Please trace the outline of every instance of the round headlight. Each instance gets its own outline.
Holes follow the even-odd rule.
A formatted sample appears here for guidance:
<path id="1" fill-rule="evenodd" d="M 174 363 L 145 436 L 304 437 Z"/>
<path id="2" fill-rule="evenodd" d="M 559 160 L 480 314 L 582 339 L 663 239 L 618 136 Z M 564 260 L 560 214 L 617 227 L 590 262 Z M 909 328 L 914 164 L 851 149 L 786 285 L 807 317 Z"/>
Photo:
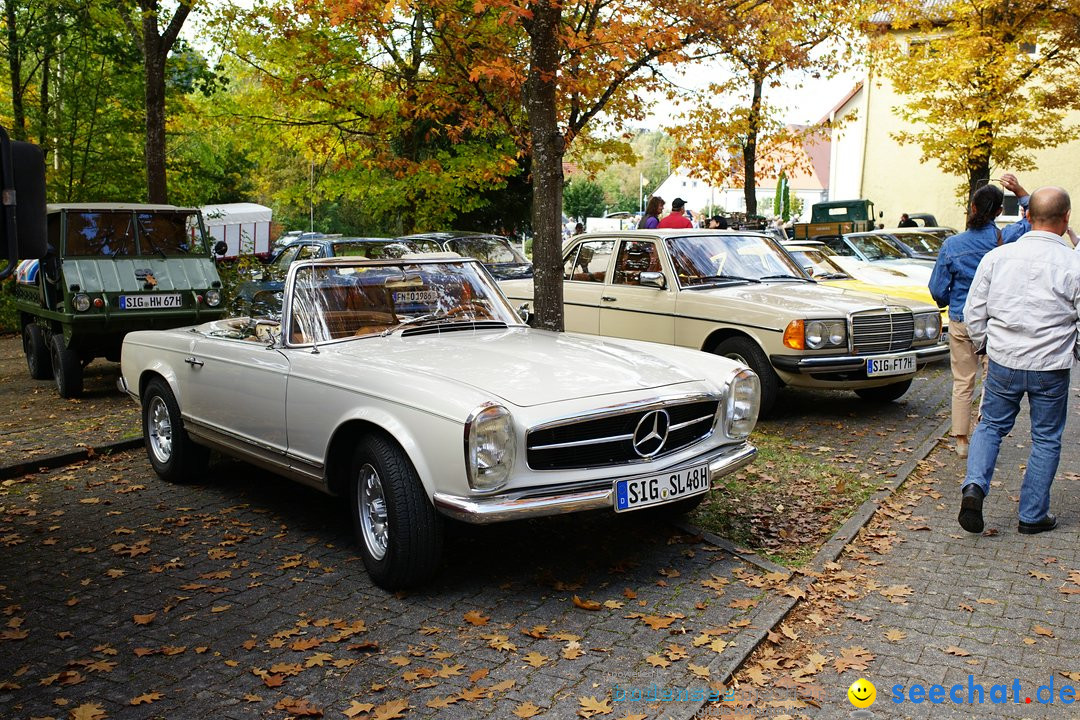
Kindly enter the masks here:
<path id="1" fill-rule="evenodd" d="M 928 325 L 926 335 L 928 339 L 935 339 L 940 335 L 941 329 L 941 318 L 940 314 L 936 314 L 928 317 Z"/>
<path id="2" fill-rule="evenodd" d="M 758 376 L 747 368 L 736 373 L 730 383 L 725 407 L 726 413 L 726 435 L 731 438 L 745 438 L 750 434 L 756 423 L 760 405 L 760 382 Z"/>
<path id="3" fill-rule="evenodd" d="M 830 325 L 828 341 L 830 345 L 839 346 L 846 344 L 846 325 L 842 322 L 835 322 Z"/>
<path id="4" fill-rule="evenodd" d="M 914 327 L 914 337 L 916 340 L 920 340 L 926 337 L 926 325 L 924 317 L 919 316 L 915 318 Z"/>
<path id="5" fill-rule="evenodd" d="M 805 338 L 807 347 L 814 349 L 820 349 L 825 343 L 825 339 L 828 333 L 825 323 L 818 321 L 811 321 L 806 323 Z"/>
<path id="6" fill-rule="evenodd" d="M 215 307 L 220 305 L 221 299 L 220 291 L 214 289 L 210 289 L 205 294 L 205 300 L 208 306 Z"/>
<path id="7" fill-rule="evenodd" d="M 483 406 L 475 411 L 466 423 L 466 461 L 470 486 L 475 490 L 486 491 L 496 490 L 504 485 L 509 478 L 514 462 L 516 445 L 510 413 L 506 408 L 493 404 Z"/>
<path id="8" fill-rule="evenodd" d="M 80 293 L 75 295 L 73 299 L 75 309 L 80 312 L 86 312 L 90 307 L 90 298 L 85 294 Z"/>

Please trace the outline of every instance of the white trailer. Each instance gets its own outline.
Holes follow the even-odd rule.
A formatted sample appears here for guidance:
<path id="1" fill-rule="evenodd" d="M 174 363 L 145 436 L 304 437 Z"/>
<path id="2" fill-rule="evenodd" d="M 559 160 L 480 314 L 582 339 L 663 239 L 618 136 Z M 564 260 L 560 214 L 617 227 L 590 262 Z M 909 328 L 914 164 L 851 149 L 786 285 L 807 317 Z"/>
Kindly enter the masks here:
<path id="1" fill-rule="evenodd" d="M 218 241 L 225 241 L 228 249 L 224 257 L 231 258 L 239 255 L 262 254 L 270 254 L 270 231 L 272 212 L 270 208 L 252 203 L 233 203 L 201 207 L 207 232 L 213 237 L 212 244 Z"/>

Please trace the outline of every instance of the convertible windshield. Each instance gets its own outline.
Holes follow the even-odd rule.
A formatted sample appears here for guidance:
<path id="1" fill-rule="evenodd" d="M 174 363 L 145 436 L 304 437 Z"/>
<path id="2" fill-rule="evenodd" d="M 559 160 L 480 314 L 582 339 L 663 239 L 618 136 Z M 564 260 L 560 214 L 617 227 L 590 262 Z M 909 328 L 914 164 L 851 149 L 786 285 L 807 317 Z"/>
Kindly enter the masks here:
<path id="1" fill-rule="evenodd" d="M 900 250 L 895 247 L 884 237 L 872 235 L 847 235 L 846 238 L 870 261 L 901 259 L 906 257 Z"/>
<path id="2" fill-rule="evenodd" d="M 442 250 L 438 244 L 431 241 L 421 240 L 414 240 L 404 241 L 392 239 L 388 239 L 384 241 L 372 240 L 361 242 L 339 242 L 333 243 L 333 256 L 352 256 L 363 257 L 372 259 L 399 258 L 403 255 L 418 252 L 423 253 L 438 252 Z"/>
<path id="3" fill-rule="evenodd" d="M 667 246 L 681 287 L 737 281 L 755 281 L 768 278 L 805 278 L 804 274 L 788 255 L 778 248 L 773 241 L 760 236 L 722 235 L 696 235 L 667 239 Z"/>
<path id="4" fill-rule="evenodd" d="M 504 239 L 493 237 L 467 237 L 453 239 L 448 242 L 449 249 L 463 256 L 473 257 L 486 264 L 509 263 L 527 264 L 528 260 L 522 256 Z"/>
<path id="5" fill-rule="evenodd" d="M 480 266 L 471 262 L 421 263 L 406 261 L 395 263 L 366 264 L 343 262 L 328 264 L 306 264 L 298 267 L 293 288 L 289 339 L 292 344 L 320 343 L 348 338 L 377 335 L 404 326 L 432 323 L 472 323 L 486 321 L 514 324 L 520 323 L 501 294 L 490 282 Z"/>

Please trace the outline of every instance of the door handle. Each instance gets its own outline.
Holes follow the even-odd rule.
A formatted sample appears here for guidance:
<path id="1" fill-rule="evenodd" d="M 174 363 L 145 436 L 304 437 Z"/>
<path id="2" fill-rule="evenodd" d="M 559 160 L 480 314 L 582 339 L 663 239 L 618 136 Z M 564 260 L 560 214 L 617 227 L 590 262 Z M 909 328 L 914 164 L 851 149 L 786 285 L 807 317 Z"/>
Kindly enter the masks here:
<path id="1" fill-rule="evenodd" d="M 602 301 L 607 301 L 612 302 L 617 300 L 617 298 L 612 296 L 603 295 L 601 298 Z"/>
<path id="2" fill-rule="evenodd" d="M 193 357 L 188 357 L 184 359 L 184 362 L 194 367 L 202 367 L 204 364 L 204 362 L 192 356 Z"/>

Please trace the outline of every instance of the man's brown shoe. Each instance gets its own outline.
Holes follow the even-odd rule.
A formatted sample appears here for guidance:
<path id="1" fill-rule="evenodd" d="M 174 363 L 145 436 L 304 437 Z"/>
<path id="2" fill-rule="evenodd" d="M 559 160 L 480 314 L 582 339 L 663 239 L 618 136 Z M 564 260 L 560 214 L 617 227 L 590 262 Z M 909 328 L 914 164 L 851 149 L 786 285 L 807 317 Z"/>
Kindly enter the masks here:
<path id="1" fill-rule="evenodd" d="M 1018 527 L 1019 534 L 1036 534 L 1052 530 L 1057 527 L 1057 518 L 1052 514 L 1048 513 L 1041 521 L 1034 523 L 1019 522 Z"/>
<path id="2" fill-rule="evenodd" d="M 985 494 L 981 487 L 973 482 L 963 486 L 961 507 L 958 517 L 959 523 L 963 529 L 971 533 L 983 533 L 984 523 L 982 512 L 983 501 Z"/>

